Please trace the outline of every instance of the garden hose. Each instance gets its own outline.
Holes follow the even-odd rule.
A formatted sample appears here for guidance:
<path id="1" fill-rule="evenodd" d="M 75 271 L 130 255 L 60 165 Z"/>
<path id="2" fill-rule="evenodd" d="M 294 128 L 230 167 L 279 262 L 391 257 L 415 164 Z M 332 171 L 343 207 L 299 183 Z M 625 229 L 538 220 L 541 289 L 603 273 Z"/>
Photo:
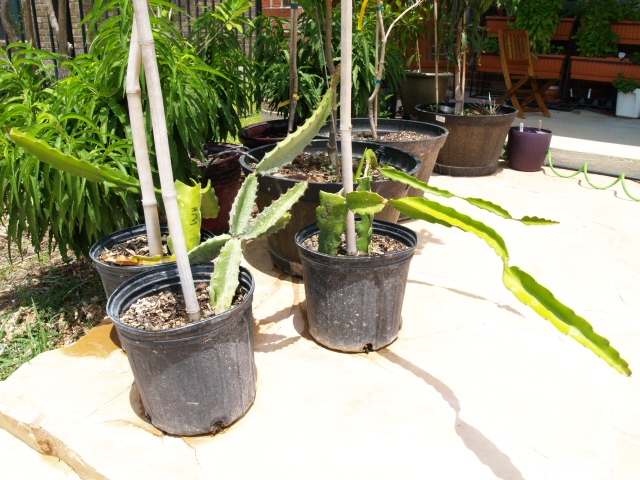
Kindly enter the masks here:
<path id="1" fill-rule="evenodd" d="M 612 187 L 620 182 L 622 186 L 624 191 L 631 200 L 636 201 L 640 201 L 640 198 L 635 197 L 628 191 L 626 183 L 625 173 L 620 174 L 620 176 L 613 182 L 609 185 L 603 187 L 595 185 L 591 181 L 589 177 L 588 170 L 588 162 L 585 162 L 581 169 L 574 173 L 568 175 L 564 175 L 558 172 L 554 167 L 551 160 L 552 154 L 550 149 L 548 152 L 548 158 L 547 158 L 549 166 L 553 173 L 562 178 L 570 178 L 574 177 L 583 172 L 586 180 L 589 185 L 594 188 L 600 190 L 605 190 Z"/>

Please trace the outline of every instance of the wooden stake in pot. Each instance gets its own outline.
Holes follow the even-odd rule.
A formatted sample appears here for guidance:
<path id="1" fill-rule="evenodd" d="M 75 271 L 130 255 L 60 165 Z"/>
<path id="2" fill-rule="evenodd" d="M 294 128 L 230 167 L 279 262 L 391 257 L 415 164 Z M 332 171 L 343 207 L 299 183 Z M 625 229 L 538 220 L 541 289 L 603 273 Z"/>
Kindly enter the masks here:
<path id="1" fill-rule="evenodd" d="M 298 3 L 292 1 L 291 6 L 291 18 L 290 41 L 290 103 L 288 125 L 288 133 L 292 133 L 295 123 L 295 119 L 298 97 L 298 81 L 297 62 L 298 10 Z"/>
<path id="2" fill-rule="evenodd" d="M 341 48 L 342 56 L 341 60 L 342 70 L 340 89 L 340 121 L 343 187 L 345 195 L 353 191 L 353 169 L 352 146 L 351 105 L 352 71 L 352 34 L 353 28 L 352 3 L 348 1 L 342 4 L 341 17 Z M 346 243 L 348 256 L 357 254 L 354 214 L 349 210 L 346 223 Z"/>
<path id="3" fill-rule="evenodd" d="M 145 220 L 150 256 L 162 255 L 162 248 L 159 217 L 149 158 L 141 96 L 141 91 L 139 79 L 142 59 L 136 22 L 134 18 L 133 23 L 126 80 L 126 90 L 136 161 L 142 196 L 142 202 Z"/>
<path id="4" fill-rule="evenodd" d="M 133 0 L 134 10 L 145 73 L 147 88 L 149 95 L 153 132 L 161 184 L 162 193 L 175 255 L 185 302 L 186 312 L 191 321 L 200 320 L 199 307 L 192 275 L 178 206 L 177 195 L 174 184 L 163 101 L 155 48 L 147 4 L 146 0 Z"/>

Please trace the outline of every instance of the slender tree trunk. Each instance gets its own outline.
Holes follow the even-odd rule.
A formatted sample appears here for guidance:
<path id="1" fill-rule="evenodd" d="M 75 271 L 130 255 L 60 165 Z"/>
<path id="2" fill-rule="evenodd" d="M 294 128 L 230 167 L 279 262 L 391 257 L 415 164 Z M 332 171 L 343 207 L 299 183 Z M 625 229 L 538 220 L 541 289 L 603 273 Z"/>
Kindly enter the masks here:
<path id="1" fill-rule="evenodd" d="M 291 17 L 290 40 L 290 63 L 289 82 L 290 92 L 289 97 L 290 103 L 288 125 L 288 132 L 292 133 L 295 123 L 295 119 L 298 97 L 298 82 L 297 59 L 298 16 L 298 3 L 292 1 L 291 6 Z"/>
<path id="2" fill-rule="evenodd" d="M 54 7 L 53 6 L 52 0 L 44 0 L 46 6 L 50 24 L 54 34 L 54 37 L 59 44 L 60 37 L 60 31 L 58 22 Z M 57 51 L 60 51 L 60 47 L 58 43 Z"/>
<path id="3" fill-rule="evenodd" d="M 67 40 L 68 36 L 68 19 L 67 14 L 68 0 L 59 0 L 58 7 L 59 34 L 58 43 L 59 53 L 69 58 L 70 50 L 70 46 Z M 58 78 L 61 79 L 69 77 L 69 69 L 60 67 L 58 71 Z"/>
<path id="4" fill-rule="evenodd" d="M 342 168 L 343 190 L 345 195 L 353 191 L 353 169 L 352 146 L 351 103 L 352 91 L 352 64 L 353 10 L 351 1 L 346 1 L 342 3 L 341 18 L 341 57 L 342 71 L 340 89 L 340 124 L 342 155 Z M 346 243 L 347 255 L 357 255 L 356 243 L 355 220 L 353 212 L 349 210 L 346 221 Z"/>
<path id="5" fill-rule="evenodd" d="M 23 0 L 22 4 L 24 23 L 25 21 L 25 26 L 27 41 L 31 41 L 32 45 L 36 47 L 36 38 L 35 27 L 33 19 L 32 8 L 32 4 L 31 0 Z"/>
<path id="6" fill-rule="evenodd" d="M 337 150 L 337 92 L 334 91 L 330 120 L 329 140 L 327 150 L 330 161 L 338 174 L 340 171 L 340 164 L 338 159 Z M 333 77 L 335 70 L 332 48 L 332 42 L 333 30 L 332 26 L 333 20 L 331 0 L 325 0 L 325 59 L 328 68 L 329 76 Z"/>
<path id="7" fill-rule="evenodd" d="M 463 20 L 461 19 L 458 24 L 458 31 L 456 35 L 455 53 L 456 57 L 456 64 L 454 76 L 455 84 L 454 94 L 455 100 L 455 115 L 462 115 L 464 108 L 464 87 L 462 83 L 463 58 L 462 45 L 462 36 Z"/>
<path id="8" fill-rule="evenodd" d="M 438 1 L 434 0 L 434 23 L 435 27 L 434 32 L 435 54 L 435 99 L 436 107 L 440 104 L 439 86 L 439 56 L 440 50 L 439 45 L 439 41 L 438 8 Z"/>
<path id="9" fill-rule="evenodd" d="M 16 43 L 20 41 L 17 35 L 12 21 L 10 17 L 10 9 L 9 0 L 3 0 L 0 4 L 0 18 L 3 27 L 8 37 L 9 43 Z"/>

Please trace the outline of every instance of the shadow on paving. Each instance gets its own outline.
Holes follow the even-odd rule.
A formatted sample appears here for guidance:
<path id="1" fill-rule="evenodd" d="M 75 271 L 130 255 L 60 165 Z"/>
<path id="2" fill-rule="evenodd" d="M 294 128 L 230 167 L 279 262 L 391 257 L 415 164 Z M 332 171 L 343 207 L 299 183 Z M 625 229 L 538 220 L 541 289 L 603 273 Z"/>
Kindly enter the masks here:
<path id="1" fill-rule="evenodd" d="M 496 477 L 505 480 L 525 480 L 522 474 L 506 454 L 499 450 L 497 446 L 477 429 L 463 420 L 460 416 L 461 407 L 458 399 L 450 388 L 440 380 L 398 355 L 386 349 L 382 349 L 378 353 L 391 362 L 407 370 L 436 390 L 455 412 L 456 416 L 455 423 L 456 434 L 461 438 L 465 446 L 477 457 L 480 462 L 489 467 Z"/>

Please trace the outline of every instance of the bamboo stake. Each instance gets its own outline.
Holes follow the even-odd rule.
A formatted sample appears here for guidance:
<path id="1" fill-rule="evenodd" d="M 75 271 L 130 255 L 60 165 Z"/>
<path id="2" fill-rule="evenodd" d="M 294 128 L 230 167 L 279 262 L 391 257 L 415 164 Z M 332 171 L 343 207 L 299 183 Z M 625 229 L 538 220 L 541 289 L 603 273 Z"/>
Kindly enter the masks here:
<path id="1" fill-rule="evenodd" d="M 142 59 L 136 22 L 134 18 L 131 37 L 126 78 L 126 89 L 131 127 L 134 145 L 135 156 L 141 188 L 143 209 L 144 213 L 150 256 L 162 255 L 162 247 L 159 217 L 149 158 L 141 96 L 140 79 L 140 70 Z"/>
<path id="2" fill-rule="evenodd" d="M 434 20 L 435 30 L 434 39 L 436 52 L 435 71 L 435 88 L 436 112 L 438 107 L 440 98 L 439 93 L 439 54 L 440 50 L 439 46 L 438 17 L 438 1 L 434 0 Z"/>
<path id="3" fill-rule="evenodd" d="M 188 258 L 188 254 L 178 206 L 177 195 L 174 185 L 163 101 L 155 47 L 146 0 L 133 0 L 135 17 L 137 23 L 139 39 L 149 98 L 155 146 L 163 198 L 173 245 L 183 293 L 185 301 L 186 313 L 191 321 L 199 321 L 199 306 Z"/>
<path id="4" fill-rule="evenodd" d="M 352 146 L 351 103 L 352 73 L 352 61 L 353 7 L 350 0 L 342 3 L 341 18 L 341 54 L 342 72 L 340 90 L 340 121 L 343 187 L 345 195 L 353 191 L 353 169 Z M 347 255 L 353 255 L 357 253 L 356 245 L 355 222 L 354 214 L 349 210 L 346 223 L 346 239 Z"/>
<path id="5" fill-rule="evenodd" d="M 290 78 L 290 103 L 288 125 L 288 132 L 291 133 L 293 131 L 298 98 L 298 83 L 297 60 L 298 13 L 298 3 L 292 1 L 291 6 L 290 46 L 290 70 L 289 74 Z"/>

